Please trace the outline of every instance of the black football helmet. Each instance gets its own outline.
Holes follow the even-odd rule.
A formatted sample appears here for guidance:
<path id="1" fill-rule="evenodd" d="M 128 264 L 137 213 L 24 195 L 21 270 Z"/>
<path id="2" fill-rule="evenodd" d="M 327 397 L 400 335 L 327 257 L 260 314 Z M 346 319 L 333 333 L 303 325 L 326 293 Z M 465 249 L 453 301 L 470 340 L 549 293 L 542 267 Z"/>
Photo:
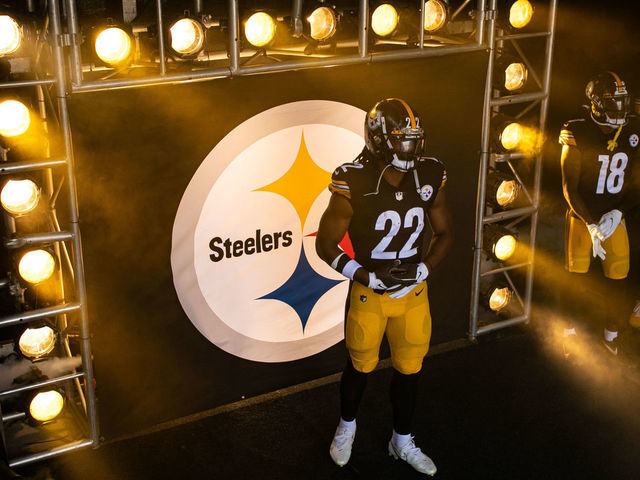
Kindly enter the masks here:
<path id="1" fill-rule="evenodd" d="M 419 117 L 403 99 L 389 98 L 376 103 L 366 116 L 365 123 L 365 140 L 366 146 L 370 153 L 386 162 L 398 170 L 405 172 L 413 168 L 416 160 L 424 153 L 424 131 L 420 124 Z"/>
<path id="2" fill-rule="evenodd" d="M 592 78 L 587 84 L 585 91 L 587 97 L 591 103 L 591 116 L 594 121 L 599 124 L 616 128 L 626 123 L 628 114 L 630 110 L 630 97 L 627 91 L 624 81 L 614 72 L 603 72 Z"/>

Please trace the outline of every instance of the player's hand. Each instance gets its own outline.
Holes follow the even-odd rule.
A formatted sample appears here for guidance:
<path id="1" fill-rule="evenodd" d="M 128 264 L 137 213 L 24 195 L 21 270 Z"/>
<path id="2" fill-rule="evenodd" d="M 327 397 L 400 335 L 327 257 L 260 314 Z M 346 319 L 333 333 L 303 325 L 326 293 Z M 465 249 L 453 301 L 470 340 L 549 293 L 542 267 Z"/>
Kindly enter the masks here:
<path id="1" fill-rule="evenodd" d="M 601 261 L 605 259 L 606 252 L 602 246 L 601 243 L 602 232 L 599 230 L 598 226 L 594 224 L 587 225 L 587 227 L 591 238 L 592 244 L 592 254 L 594 258 L 597 257 L 601 258 Z"/>
<path id="2" fill-rule="evenodd" d="M 601 234 L 600 240 L 603 241 L 610 237 L 614 232 L 616 230 L 622 219 L 622 212 L 616 209 L 610 211 L 603 214 L 598 223 L 598 228 Z"/>
<path id="3" fill-rule="evenodd" d="M 406 286 L 410 284 L 416 284 L 420 283 L 426 279 L 429 273 L 428 267 L 425 263 L 421 262 L 417 264 L 410 264 L 396 265 L 390 269 L 389 274 L 392 279 L 399 281 L 402 285 Z"/>
<path id="4" fill-rule="evenodd" d="M 384 290 L 382 291 L 391 290 L 397 288 L 401 286 L 401 284 L 392 280 L 383 270 L 378 272 L 369 272 L 369 282 L 367 286 L 374 290 Z M 379 278 L 378 273 L 380 276 Z"/>

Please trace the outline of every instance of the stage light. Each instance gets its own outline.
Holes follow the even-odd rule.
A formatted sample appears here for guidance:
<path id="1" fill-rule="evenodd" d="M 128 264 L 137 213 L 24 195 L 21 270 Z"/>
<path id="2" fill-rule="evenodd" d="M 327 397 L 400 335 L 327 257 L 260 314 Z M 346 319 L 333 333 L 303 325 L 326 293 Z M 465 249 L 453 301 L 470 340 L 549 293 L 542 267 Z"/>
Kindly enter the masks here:
<path id="1" fill-rule="evenodd" d="M 483 236 L 483 247 L 486 253 L 495 261 L 505 261 L 511 258 L 515 253 L 517 246 L 517 241 L 514 232 L 502 226 L 496 224 L 486 225 Z"/>
<path id="2" fill-rule="evenodd" d="M 500 237 L 493 245 L 492 249 L 494 254 L 497 259 L 503 261 L 508 259 L 512 256 L 515 251 L 517 243 L 516 238 L 512 235 L 508 234 Z"/>
<path id="3" fill-rule="evenodd" d="M 185 57 L 197 55 L 203 49 L 205 36 L 205 30 L 203 25 L 195 19 L 186 17 L 178 20 L 170 27 L 171 43 L 171 48 L 178 54 Z"/>
<path id="4" fill-rule="evenodd" d="M 371 26 L 376 35 L 383 37 L 389 35 L 394 32 L 398 25 L 399 17 L 396 9 L 391 4 L 380 4 L 374 11 L 371 18 Z"/>
<path id="5" fill-rule="evenodd" d="M 533 8 L 531 4 L 528 0 L 518 0 L 511 5 L 509 13 L 509 23 L 513 28 L 520 29 L 528 25 L 533 15 Z"/>
<path id="6" fill-rule="evenodd" d="M 310 36 L 315 40 L 320 41 L 324 41 L 330 38 L 335 34 L 337 25 L 337 20 L 335 12 L 331 8 L 325 7 L 317 7 L 307 19 L 310 26 Z"/>
<path id="7" fill-rule="evenodd" d="M 430 32 L 434 32 L 443 27 L 447 19 L 447 9 L 445 4 L 440 0 L 429 0 L 423 4 L 425 10 L 424 21 L 424 30 Z"/>
<path id="8" fill-rule="evenodd" d="M 505 150 L 514 150 L 520 145 L 523 140 L 524 134 L 524 130 L 521 124 L 516 122 L 512 122 L 505 125 L 501 132 L 499 139 L 500 143 Z"/>
<path id="9" fill-rule="evenodd" d="M 6 100 L 0 103 L 0 134 L 9 137 L 17 136 L 26 132 L 30 124 L 30 116 L 28 108 L 21 102 L 16 100 Z"/>
<path id="10" fill-rule="evenodd" d="M 489 308 L 494 312 L 498 312 L 506 308 L 510 304 L 513 294 L 512 290 L 508 287 L 495 287 L 490 290 L 488 301 Z"/>
<path id="11" fill-rule="evenodd" d="M 490 204 L 494 208 L 505 209 L 509 207 L 513 207 L 516 202 L 520 199 L 522 188 L 521 184 L 517 181 L 513 175 L 508 175 L 500 171 L 493 170 L 489 174 L 487 182 L 487 198 Z"/>
<path id="12" fill-rule="evenodd" d="M 56 335 L 52 328 L 48 326 L 43 326 L 39 328 L 28 328 L 24 331 L 19 340 L 19 348 L 23 355 L 33 360 L 48 354 L 54 349 L 56 341 Z"/>
<path id="13" fill-rule="evenodd" d="M 58 391 L 54 390 L 38 392 L 33 398 L 29 404 L 29 415 L 35 420 L 39 422 L 46 422 L 52 420 L 60 414 L 64 406 L 64 398 Z"/>
<path id="14" fill-rule="evenodd" d="M 509 64 L 504 71 L 504 88 L 509 91 L 513 91 L 521 89 L 525 84 L 527 79 L 528 73 L 526 66 L 522 63 L 518 62 L 514 62 Z"/>
<path id="15" fill-rule="evenodd" d="M 275 36 L 276 30 L 276 22 L 270 15 L 264 12 L 257 12 L 250 16 L 245 25 L 245 36 L 251 45 L 258 47 L 264 47 L 271 43 Z"/>
<path id="16" fill-rule="evenodd" d="M 17 22 L 11 17 L 7 15 L 0 15 L 0 56 L 14 53 L 21 46 L 22 36 L 21 29 Z"/>
<path id="17" fill-rule="evenodd" d="M 28 179 L 22 180 L 9 180 L 4 186 L 0 194 L 0 200 L 5 210 L 11 214 L 15 215 L 19 215 L 27 213 L 33 210 L 38 204 L 40 196 L 40 191 L 34 182 Z"/>
<path id="18" fill-rule="evenodd" d="M 129 36 L 123 29 L 116 27 L 108 27 L 100 32 L 96 38 L 95 43 L 95 51 L 99 58 L 106 63 L 112 65 L 117 65 L 127 61 L 131 53 L 131 40 Z"/>
<path id="19" fill-rule="evenodd" d="M 29 283 L 38 284 L 50 278 L 54 271 L 55 267 L 55 261 L 52 255 L 46 250 L 39 249 L 27 252 L 20 260 L 18 269 L 21 277 Z"/>
<path id="20" fill-rule="evenodd" d="M 519 183 L 515 180 L 503 180 L 499 185 L 496 192 L 495 196 L 498 206 L 505 207 L 515 202 L 518 197 L 520 189 Z"/>

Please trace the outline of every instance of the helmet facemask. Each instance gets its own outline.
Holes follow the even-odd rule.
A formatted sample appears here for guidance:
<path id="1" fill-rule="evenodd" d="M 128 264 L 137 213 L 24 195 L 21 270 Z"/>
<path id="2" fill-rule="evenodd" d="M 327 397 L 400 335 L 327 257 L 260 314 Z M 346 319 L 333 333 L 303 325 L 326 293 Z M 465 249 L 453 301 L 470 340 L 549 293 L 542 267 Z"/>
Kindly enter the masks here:
<path id="1" fill-rule="evenodd" d="M 630 104 L 629 94 L 605 94 L 600 98 L 592 98 L 592 110 L 594 119 L 597 123 L 607 125 L 615 128 L 626 123 L 626 119 Z"/>
<path id="2" fill-rule="evenodd" d="M 388 148 L 384 151 L 386 163 L 391 164 L 395 169 L 405 172 L 415 167 L 414 166 L 415 162 L 422 152 L 424 143 L 422 128 L 405 128 L 401 134 L 393 133 L 386 136 L 386 145 Z"/>

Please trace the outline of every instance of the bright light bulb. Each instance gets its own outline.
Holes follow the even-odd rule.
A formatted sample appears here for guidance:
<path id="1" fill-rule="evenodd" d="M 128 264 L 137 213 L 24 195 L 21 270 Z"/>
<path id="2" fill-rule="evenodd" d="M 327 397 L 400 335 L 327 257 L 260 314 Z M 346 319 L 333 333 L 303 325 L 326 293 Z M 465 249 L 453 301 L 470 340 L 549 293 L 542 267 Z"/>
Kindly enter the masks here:
<path id="1" fill-rule="evenodd" d="M 7 15 L 0 15 L 0 56 L 14 53 L 20 47 L 21 41 L 21 30 L 18 24 L 14 19 Z"/>
<path id="2" fill-rule="evenodd" d="M 19 272 L 22 278 L 28 282 L 35 284 L 42 282 L 50 278 L 54 271 L 55 265 L 55 261 L 52 255 L 48 252 L 44 250 L 33 250 L 24 254 L 19 263 Z"/>
<path id="3" fill-rule="evenodd" d="M 273 18 L 265 12 L 257 12 L 250 17 L 245 24 L 245 35 L 249 43 L 257 47 L 263 47 L 269 44 L 274 38 L 276 30 L 276 24 Z"/>
<path id="4" fill-rule="evenodd" d="M 426 31 L 433 32 L 439 30 L 445 24 L 447 13 L 445 5 L 439 0 L 428 0 L 424 5 L 425 12 L 424 21 L 424 28 Z"/>
<path id="5" fill-rule="evenodd" d="M 128 57 L 131 51 L 131 41 L 129 35 L 122 29 L 115 27 L 110 27 L 102 31 L 97 37 L 95 43 L 95 49 L 98 56 L 102 61 L 113 65 L 124 62 Z"/>
<path id="6" fill-rule="evenodd" d="M 530 21 L 532 17 L 533 13 L 533 8 L 531 4 L 528 0 L 518 0 L 513 3 L 510 9 L 509 17 L 509 21 L 511 25 L 515 28 L 519 29 L 525 27 Z"/>
<path id="7" fill-rule="evenodd" d="M 503 180 L 500 184 L 497 190 L 496 195 L 496 201 L 502 208 L 514 202 L 518 195 L 518 190 L 519 190 L 517 182 L 514 180 Z"/>
<path id="8" fill-rule="evenodd" d="M 58 391 L 53 390 L 51 391 L 41 392 L 36 395 L 30 403 L 29 410 L 32 417 L 37 421 L 44 422 L 51 420 L 60 414 L 64 405 L 64 400 L 62 396 Z"/>
<path id="9" fill-rule="evenodd" d="M 40 191 L 34 182 L 28 179 L 23 180 L 9 180 L 4 186 L 0 195 L 0 200 L 4 208 L 10 213 L 16 215 L 27 213 L 31 211 L 37 206 L 40 195 Z"/>
<path id="10" fill-rule="evenodd" d="M 511 150 L 515 149 L 519 145 L 522 140 L 524 135 L 524 131 L 522 126 L 518 122 L 514 122 L 507 125 L 503 130 L 500 139 L 503 147 L 507 150 Z"/>
<path id="11" fill-rule="evenodd" d="M 509 288 L 505 287 L 503 288 L 495 288 L 492 292 L 489 299 L 489 305 L 490 309 L 497 312 L 501 310 L 508 305 L 512 296 L 512 292 Z"/>
<path id="12" fill-rule="evenodd" d="M 505 70 L 505 88 L 510 91 L 518 90 L 523 87 L 526 81 L 528 73 L 526 66 L 522 63 L 511 63 Z"/>
<path id="13" fill-rule="evenodd" d="M 391 4 L 382 4 L 375 9 L 372 15 L 371 22 L 371 27 L 376 34 L 382 37 L 392 34 L 397 27 L 399 18 L 396 10 Z"/>
<path id="14" fill-rule="evenodd" d="M 200 23 L 190 18 L 182 18 L 173 24 L 170 29 L 171 37 L 171 46 L 173 50 L 182 55 L 192 55 L 200 51 L 204 43 L 204 29 Z"/>
<path id="15" fill-rule="evenodd" d="M 314 39 L 320 41 L 330 38 L 336 32 L 336 16 L 332 9 L 325 7 L 320 7 L 315 9 L 307 19 L 310 25 L 310 36 Z"/>
<path id="16" fill-rule="evenodd" d="M 19 347 L 23 355 L 32 358 L 38 358 L 51 352 L 55 346 L 56 337 L 54 330 L 47 326 L 44 326 L 39 328 L 28 328 L 24 331 L 19 340 Z"/>
<path id="17" fill-rule="evenodd" d="M 29 111 L 25 105 L 19 101 L 15 100 L 5 100 L 0 105 L 0 134 L 9 137 L 17 136 L 26 132 L 30 123 L 30 116 Z"/>
<path id="18" fill-rule="evenodd" d="M 515 251 L 517 241 L 513 235 L 504 235 L 499 238 L 494 247 L 494 253 L 497 259 L 502 261 L 506 260 L 512 256 Z"/>

